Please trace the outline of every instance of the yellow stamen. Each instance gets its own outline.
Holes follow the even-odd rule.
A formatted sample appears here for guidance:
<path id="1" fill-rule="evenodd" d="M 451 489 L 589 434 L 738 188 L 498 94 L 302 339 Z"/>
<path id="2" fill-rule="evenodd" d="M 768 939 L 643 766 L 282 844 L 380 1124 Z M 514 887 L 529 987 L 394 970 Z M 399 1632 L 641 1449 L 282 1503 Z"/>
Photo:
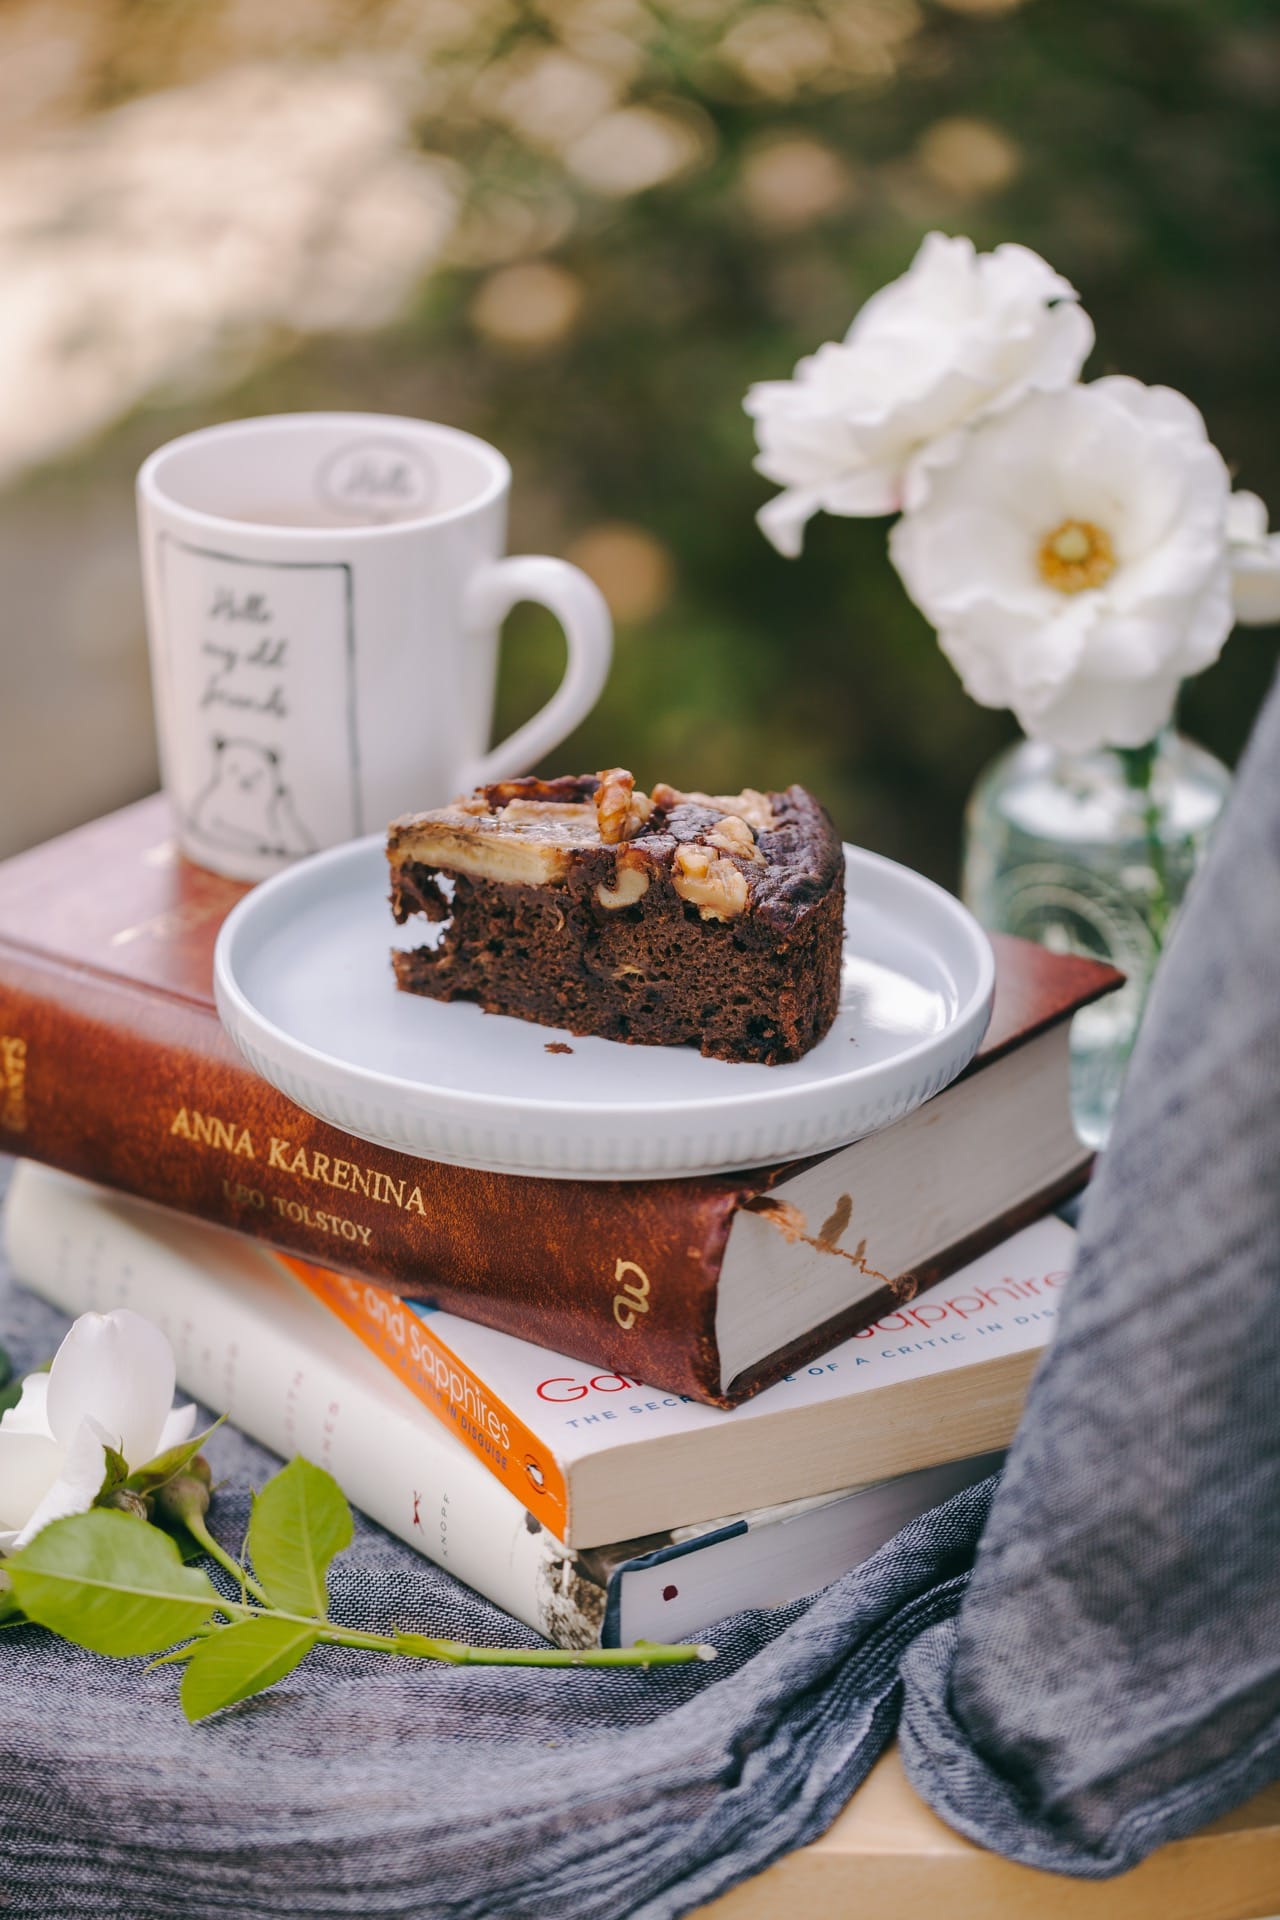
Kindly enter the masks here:
<path id="1" fill-rule="evenodd" d="M 1099 587 L 1114 573 L 1117 564 L 1111 539 L 1105 531 L 1092 522 L 1070 519 L 1065 521 L 1044 539 L 1038 552 L 1038 566 L 1042 578 L 1058 591 L 1068 594 Z"/>

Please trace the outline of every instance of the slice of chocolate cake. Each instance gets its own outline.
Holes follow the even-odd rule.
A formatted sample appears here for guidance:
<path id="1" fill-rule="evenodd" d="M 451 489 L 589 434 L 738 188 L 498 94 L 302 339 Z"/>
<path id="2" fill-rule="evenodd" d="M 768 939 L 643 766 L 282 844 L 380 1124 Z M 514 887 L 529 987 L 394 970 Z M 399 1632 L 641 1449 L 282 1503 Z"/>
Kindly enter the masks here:
<path id="1" fill-rule="evenodd" d="M 398 924 L 419 913 L 445 925 L 436 944 L 392 955 L 399 987 L 438 999 L 471 998 L 488 1010 L 582 1033 L 647 1044 L 694 1045 L 715 1058 L 773 1064 L 798 1058 L 826 1035 L 839 1000 L 845 869 L 841 845 L 826 811 L 804 789 L 719 796 L 657 786 L 646 796 L 622 768 L 597 775 L 518 779 L 483 788 L 443 808 L 398 819 L 388 832 L 392 908 Z"/>

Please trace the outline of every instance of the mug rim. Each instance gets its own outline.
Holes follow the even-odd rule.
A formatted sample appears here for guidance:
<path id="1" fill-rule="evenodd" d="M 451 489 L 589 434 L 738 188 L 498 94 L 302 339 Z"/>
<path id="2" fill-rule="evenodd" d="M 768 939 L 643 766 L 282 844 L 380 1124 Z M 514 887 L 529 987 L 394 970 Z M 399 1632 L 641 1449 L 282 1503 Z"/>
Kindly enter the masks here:
<path id="1" fill-rule="evenodd" d="M 194 429 L 167 441 L 150 453 L 137 471 L 136 491 L 151 504 L 209 529 L 285 536 L 306 542 L 357 539 L 365 541 L 448 526 L 486 509 L 511 487 L 511 464 L 495 446 L 466 430 L 410 416 L 365 412 L 303 410 L 294 412 L 247 416 Z M 479 495 L 451 509 L 408 516 L 389 522 L 318 527 L 298 526 L 276 521 L 245 520 L 189 506 L 169 493 L 162 484 L 161 472 L 169 458 L 197 443 L 251 436 L 265 428 L 289 431 L 317 425 L 339 425 L 376 430 L 398 427 L 445 443 L 462 444 L 479 456 L 490 472 Z"/>

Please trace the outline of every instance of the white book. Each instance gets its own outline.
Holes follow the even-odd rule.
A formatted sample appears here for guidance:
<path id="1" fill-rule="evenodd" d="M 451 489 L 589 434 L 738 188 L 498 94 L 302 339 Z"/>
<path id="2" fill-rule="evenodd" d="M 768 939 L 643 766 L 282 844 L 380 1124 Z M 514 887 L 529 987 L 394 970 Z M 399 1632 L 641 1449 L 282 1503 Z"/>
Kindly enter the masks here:
<path id="1" fill-rule="evenodd" d="M 1074 1229 L 1052 1215 L 1020 1230 L 966 1266 L 753 1398 L 726 1412 L 389 1293 L 369 1282 L 288 1261 L 310 1289 L 553 1531 L 577 1549 L 667 1530 L 720 1516 L 848 1489 L 1006 1447 L 1018 1422 L 1030 1377 L 1050 1336 L 1074 1251 Z"/>
<path id="2" fill-rule="evenodd" d="M 998 1454 L 944 1464 L 894 1480 L 582 1552 L 565 1546 L 260 1246 L 241 1237 L 31 1163 L 16 1168 L 5 1209 L 5 1244 L 15 1279 L 69 1315 L 129 1306 L 162 1326 L 174 1346 L 181 1388 L 281 1455 L 301 1453 L 327 1469 L 360 1510 L 529 1626 L 562 1646 L 613 1645 L 696 1634 L 731 1610 L 786 1603 L 820 1587 L 859 1563 L 915 1516 L 994 1469 Z"/>

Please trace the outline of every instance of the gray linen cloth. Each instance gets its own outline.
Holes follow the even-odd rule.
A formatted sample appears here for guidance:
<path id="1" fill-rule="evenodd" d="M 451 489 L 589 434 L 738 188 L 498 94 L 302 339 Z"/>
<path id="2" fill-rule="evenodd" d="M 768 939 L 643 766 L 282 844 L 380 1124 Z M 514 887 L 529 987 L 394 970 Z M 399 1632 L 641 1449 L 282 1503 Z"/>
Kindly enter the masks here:
<path id="1" fill-rule="evenodd" d="M 907 1765 L 920 1791 L 957 1827 L 1007 1856 L 1082 1876 L 1112 1874 L 1245 1797 L 1280 1770 L 1280 1028 L 1280 695 L 1273 695 L 1215 855 L 1190 905 L 1157 991 L 1108 1157 L 1086 1208 L 1079 1263 L 961 1608 L 995 1483 L 958 1495 L 811 1602 L 737 1617 L 714 1630 L 718 1663 L 648 1675 L 449 1669 L 335 1649 L 316 1654 L 276 1690 L 190 1730 L 180 1716 L 175 1671 L 100 1660 L 24 1627 L 0 1636 L 0 1908 L 39 1920 L 195 1920 L 397 1915 L 419 1920 L 675 1920 L 824 1829 L 900 1724 Z M 338 1617 L 374 1629 L 398 1625 L 517 1646 L 532 1637 L 446 1575 L 368 1525 L 333 1572 Z M 269 1456 L 224 1429 L 209 1451 L 231 1486 L 217 1498 L 214 1522 L 229 1545 L 241 1537 L 249 1487 L 271 1471 Z M 60 1332 L 58 1318 L 14 1290 L 0 1293 L 0 1333 L 24 1365 L 48 1356 Z"/>
<path id="2" fill-rule="evenodd" d="M 907 1530 L 858 1574 L 811 1603 L 737 1617 L 714 1633 L 718 1662 L 650 1673 L 451 1668 L 340 1649 L 320 1650 L 278 1688 L 191 1729 L 180 1714 L 177 1671 L 97 1658 L 25 1627 L 0 1635 L 0 1912 L 37 1920 L 259 1920 L 329 1916 L 526 1920 L 673 1920 L 825 1829 L 891 1736 L 897 1714 L 899 1660 L 913 1638 L 955 1607 L 991 1489 L 989 1482 Z M 371 1524 L 358 1522 L 356 1541 L 330 1573 L 336 1618 L 379 1631 L 398 1625 L 491 1644 L 538 1645 L 537 1637 Z M 244 1535 L 248 1485 L 261 1483 L 278 1463 L 248 1440 L 222 1429 L 208 1448 L 216 1473 L 231 1477 L 211 1511 L 218 1534 L 233 1548 Z M 49 1354 L 66 1322 L 14 1288 L 2 1302 L 0 1331 L 24 1364 Z"/>
<path id="3" fill-rule="evenodd" d="M 1084 1205 L 1075 1270 L 1006 1467 L 962 1612 L 921 1639 L 905 1662 L 904 1760 L 915 1786 L 955 1828 L 1019 1861 L 1077 1875 L 1109 1875 L 1133 1865 L 1160 1842 L 1192 1831 L 1280 1774 L 1280 682 L 1256 728 L 1224 826 L 1162 965 L 1128 1076 L 1111 1144 Z"/>

